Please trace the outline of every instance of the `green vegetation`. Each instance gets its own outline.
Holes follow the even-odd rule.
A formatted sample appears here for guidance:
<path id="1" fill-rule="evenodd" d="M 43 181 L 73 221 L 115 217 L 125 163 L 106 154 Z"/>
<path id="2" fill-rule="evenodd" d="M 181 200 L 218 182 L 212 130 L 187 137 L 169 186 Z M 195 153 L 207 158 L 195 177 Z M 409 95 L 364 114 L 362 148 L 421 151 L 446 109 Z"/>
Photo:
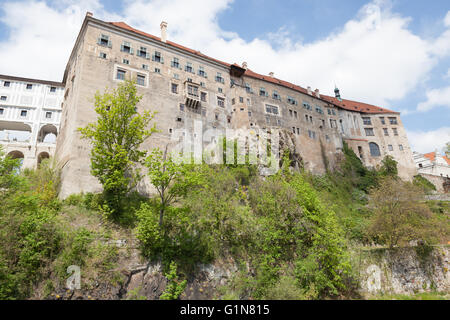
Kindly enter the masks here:
<path id="1" fill-rule="evenodd" d="M 116 219 L 119 219 L 123 209 L 123 198 L 135 187 L 135 183 L 140 180 L 140 173 L 136 165 L 143 162 L 146 152 L 138 148 L 152 133 L 156 132 L 155 126 L 148 130 L 147 126 L 155 115 L 145 110 L 141 116 L 137 111 L 137 105 L 142 97 L 137 95 L 137 89 L 133 82 L 127 81 L 120 85 L 110 93 L 96 94 L 95 99 L 95 110 L 97 114 L 97 123 L 91 123 L 84 128 L 79 129 L 83 138 L 89 139 L 92 145 L 91 154 L 91 172 L 100 182 L 103 186 L 103 192 L 106 203 L 104 209 Z"/>
<path id="2" fill-rule="evenodd" d="M 96 96 L 95 103 L 98 121 L 79 130 L 92 144 L 91 165 L 92 173 L 104 186 L 104 193 L 73 195 L 62 201 L 58 200 L 59 172 L 51 162 L 45 160 L 37 170 L 18 170 L 19 163 L 0 152 L 0 288 L 0 299 L 26 298 L 32 296 L 47 297 L 64 287 L 68 266 L 76 265 L 83 269 L 83 289 L 93 289 L 99 280 L 116 286 L 121 279 L 115 267 L 120 261 L 131 256 L 128 248 L 119 255 L 118 249 L 110 240 L 137 238 L 141 255 L 148 260 L 161 262 L 168 283 L 160 299 L 179 299 L 187 284 L 187 279 L 198 271 L 198 264 L 232 260 L 240 267 L 229 283 L 218 290 L 222 299 L 320 299 L 353 297 L 358 280 L 353 249 L 370 244 L 384 245 L 390 247 L 407 244 L 411 240 L 421 240 L 428 244 L 448 241 L 450 226 L 449 203 L 440 201 L 423 201 L 424 194 L 432 188 L 418 176 L 411 184 L 397 178 L 397 163 L 390 157 L 385 157 L 378 168 L 367 169 L 351 148 L 344 144 L 343 157 L 336 169 L 318 177 L 303 170 L 295 171 L 291 166 L 289 151 L 285 150 L 280 171 L 271 177 L 260 177 L 256 166 L 237 163 L 237 142 L 223 140 L 224 153 L 235 151 L 235 164 L 219 165 L 178 163 L 165 151 L 154 149 L 149 155 L 138 148 L 156 129 L 146 129 L 153 116 L 149 111 L 141 115 L 135 110 L 140 99 L 133 83 L 127 82 L 111 93 Z M 157 195 L 147 198 L 137 194 L 134 187 L 141 181 L 145 173 L 155 187 Z M 127 299 L 142 299 L 139 287 L 125 295 Z M 428 246 L 419 248 L 421 256 L 426 256 Z M 145 170 L 142 175 L 139 166 Z"/>

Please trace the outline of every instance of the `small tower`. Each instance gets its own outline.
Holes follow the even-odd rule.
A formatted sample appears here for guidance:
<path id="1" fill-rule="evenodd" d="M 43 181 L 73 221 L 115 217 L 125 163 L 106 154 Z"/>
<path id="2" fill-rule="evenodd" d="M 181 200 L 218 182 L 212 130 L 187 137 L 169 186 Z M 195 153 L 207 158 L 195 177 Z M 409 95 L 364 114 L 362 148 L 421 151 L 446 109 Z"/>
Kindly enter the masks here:
<path id="1" fill-rule="evenodd" d="M 336 86 L 334 91 L 335 93 L 335 97 L 340 101 L 342 101 L 342 99 L 340 95 L 340 91 Z"/>

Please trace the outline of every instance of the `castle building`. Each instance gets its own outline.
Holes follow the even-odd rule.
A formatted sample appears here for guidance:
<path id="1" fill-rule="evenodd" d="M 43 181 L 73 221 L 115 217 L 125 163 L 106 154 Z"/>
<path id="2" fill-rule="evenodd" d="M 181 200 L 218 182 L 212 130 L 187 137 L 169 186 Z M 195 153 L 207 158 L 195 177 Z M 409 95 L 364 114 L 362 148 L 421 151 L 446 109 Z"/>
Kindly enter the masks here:
<path id="1" fill-rule="evenodd" d="M 425 154 L 421 154 L 417 152 L 413 152 L 413 157 L 417 167 L 418 173 L 425 178 L 435 185 L 437 192 L 450 192 L 450 158 L 445 155 L 441 155 L 437 150 L 434 152 L 427 153 Z"/>
<path id="2" fill-rule="evenodd" d="M 61 106 L 64 94 L 64 84 L 57 82 L 22 78 L 4 75 L 0 75 L 0 143 L 4 152 L 14 158 L 20 159 L 23 167 L 31 168 L 35 167 L 44 159 L 54 156 L 56 145 L 56 137 L 58 134 L 61 115 Z"/>
<path id="3" fill-rule="evenodd" d="M 113 88 L 126 79 L 136 80 L 139 95 L 143 95 L 138 112 L 146 109 L 157 112 L 154 120 L 160 132 L 154 134 L 142 145 L 143 149 L 150 150 L 155 147 L 163 148 L 167 145 L 173 143 L 172 134 L 180 128 L 191 130 L 196 122 L 201 122 L 204 128 L 210 127 L 222 132 L 228 129 L 277 129 L 283 131 L 308 170 L 319 174 L 335 167 L 342 155 L 343 142 L 347 143 L 361 159 L 366 166 L 376 167 L 386 155 L 390 155 L 399 163 L 399 175 L 404 179 L 410 179 L 417 173 L 411 151 L 399 113 L 383 108 L 342 98 L 340 91 L 336 88 L 334 97 L 321 94 L 318 89 L 304 88 L 276 78 L 274 74 L 262 75 L 251 70 L 245 62 L 241 65 L 223 62 L 168 40 L 167 35 L 167 23 L 161 23 L 161 33 L 159 37 L 137 30 L 122 22 L 106 22 L 95 18 L 88 12 L 83 23 L 64 73 L 63 81 L 65 92 L 62 106 L 61 127 L 57 139 L 55 156 L 62 169 L 62 187 L 60 196 L 64 198 L 73 193 L 101 191 L 101 185 L 90 173 L 90 146 L 88 141 L 82 139 L 77 129 L 95 120 L 94 97 L 97 91 L 104 92 L 106 87 Z M 145 180 L 140 187 L 143 191 L 152 189 L 149 182 Z"/>

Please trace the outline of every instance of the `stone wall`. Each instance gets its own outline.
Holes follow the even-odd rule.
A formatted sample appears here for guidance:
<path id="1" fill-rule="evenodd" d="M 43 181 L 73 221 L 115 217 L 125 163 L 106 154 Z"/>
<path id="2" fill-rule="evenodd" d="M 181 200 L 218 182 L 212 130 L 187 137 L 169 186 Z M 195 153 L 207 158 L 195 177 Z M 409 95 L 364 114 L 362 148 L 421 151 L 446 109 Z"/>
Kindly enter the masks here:
<path id="1" fill-rule="evenodd" d="M 420 173 L 420 175 L 429 181 L 436 187 L 436 191 L 439 193 L 450 193 L 450 179 L 446 177 L 444 177 L 433 175 Z"/>
<path id="2" fill-rule="evenodd" d="M 361 250 L 357 255 L 360 286 L 362 295 L 385 294 L 412 294 L 420 292 L 434 291 L 441 292 L 449 292 L 450 288 L 450 248 L 447 246 L 428 247 L 422 246 L 390 249 L 375 249 Z"/>

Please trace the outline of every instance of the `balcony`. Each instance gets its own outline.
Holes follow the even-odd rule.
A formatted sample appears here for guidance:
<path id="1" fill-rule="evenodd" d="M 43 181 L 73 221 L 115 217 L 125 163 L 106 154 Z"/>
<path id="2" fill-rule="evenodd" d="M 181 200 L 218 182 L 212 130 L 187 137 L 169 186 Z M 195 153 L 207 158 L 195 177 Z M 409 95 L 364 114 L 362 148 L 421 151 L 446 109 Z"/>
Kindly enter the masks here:
<path id="1" fill-rule="evenodd" d="M 185 87 L 184 94 L 186 101 L 185 103 L 186 107 L 191 108 L 198 109 L 201 105 L 201 103 L 199 91 L 199 84 L 197 84 L 192 82 L 186 81 L 185 83 Z"/>

